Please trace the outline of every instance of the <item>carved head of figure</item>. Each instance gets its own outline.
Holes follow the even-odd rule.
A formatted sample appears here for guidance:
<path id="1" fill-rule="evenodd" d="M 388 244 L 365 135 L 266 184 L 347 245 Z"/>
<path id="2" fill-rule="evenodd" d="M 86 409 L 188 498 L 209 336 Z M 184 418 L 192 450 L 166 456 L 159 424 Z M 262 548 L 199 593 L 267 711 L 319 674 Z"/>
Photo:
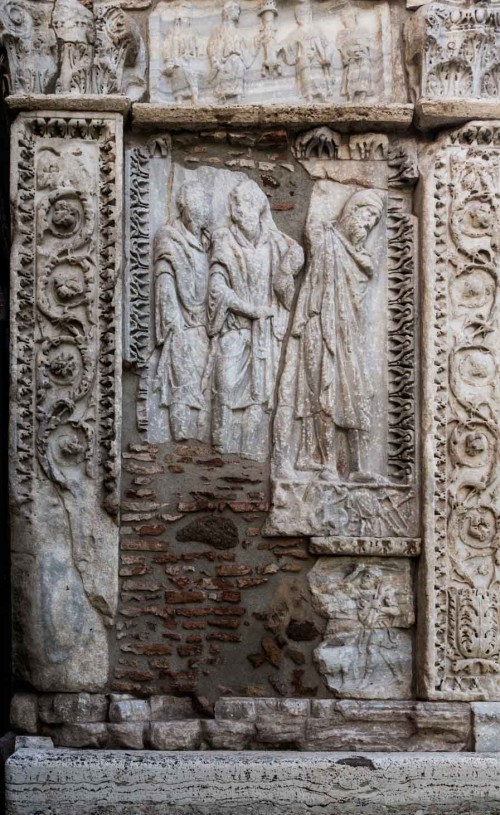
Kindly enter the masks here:
<path id="1" fill-rule="evenodd" d="M 180 187 L 177 197 L 177 205 L 181 221 L 191 233 L 198 235 L 207 228 L 209 220 L 209 211 L 207 198 L 204 189 L 200 183 L 194 181 L 185 183 Z"/>
<path id="2" fill-rule="evenodd" d="M 61 159 L 57 152 L 51 149 L 42 152 L 37 163 L 37 185 L 39 189 L 53 189 L 58 185 L 60 174 Z"/>
<path id="3" fill-rule="evenodd" d="M 239 4 L 233 0 L 229 0 L 229 2 L 226 2 L 223 8 L 222 14 L 222 18 L 224 22 L 228 22 L 237 23 L 239 20 L 241 12 L 241 9 Z"/>
<path id="4" fill-rule="evenodd" d="M 465 438 L 465 451 L 467 455 L 473 457 L 484 454 L 488 448 L 488 441 L 484 433 L 483 433 L 477 431 L 468 433 Z"/>
<path id="5" fill-rule="evenodd" d="M 373 190 L 355 192 L 345 203 L 338 221 L 338 226 L 347 239 L 358 249 L 362 249 L 370 233 L 381 218 L 384 206 L 381 196 Z"/>
<path id="6" fill-rule="evenodd" d="M 56 200 L 53 204 L 51 209 L 50 218 L 53 233 L 63 237 L 71 235 L 79 228 L 81 220 L 81 207 L 76 199 L 63 197 Z"/>
<path id="7" fill-rule="evenodd" d="M 269 206 L 267 198 L 255 182 L 249 179 L 239 183 L 231 192 L 229 196 L 229 207 L 230 215 L 234 223 L 247 235 L 251 237 L 257 236 L 260 232 L 262 219 Z"/>
<path id="8" fill-rule="evenodd" d="M 296 21 L 299 26 L 306 26 L 312 23 L 313 19 L 313 14 L 311 6 L 309 0 L 301 0 L 297 5 L 295 9 L 295 17 Z"/>

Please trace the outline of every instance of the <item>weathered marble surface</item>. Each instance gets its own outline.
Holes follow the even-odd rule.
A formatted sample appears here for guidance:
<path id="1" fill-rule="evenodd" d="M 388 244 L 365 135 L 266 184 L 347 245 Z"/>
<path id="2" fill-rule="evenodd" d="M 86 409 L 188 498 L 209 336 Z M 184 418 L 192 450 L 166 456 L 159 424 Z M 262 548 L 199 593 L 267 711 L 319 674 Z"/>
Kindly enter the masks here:
<path id="1" fill-rule="evenodd" d="M 424 241 L 423 267 L 427 270 L 424 295 L 425 376 L 423 425 L 425 429 L 424 522 L 427 541 L 425 567 L 419 579 L 423 599 L 420 621 L 423 651 L 419 666 L 420 689 L 429 698 L 497 700 L 500 692 L 500 605 L 498 551 L 499 475 L 499 343 L 500 319 L 497 270 L 500 258 L 497 237 L 497 220 L 500 177 L 500 123 L 474 122 L 440 137 L 423 159 Z"/>
<path id="2" fill-rule="evenodd" d="M 61 113 L 46 111 L 38 115 L 22 112 L 12 128 L 12 205 L 13 219 L 11 341 L 11 436 L 10 459 L 14 657 L 16 675 L 40 690 L 98 690 L 106 685 L 109 671 L 108 630 L 115 618 L 118 596 L 118 543 L 117 504 L 119 491 L 121 391 L 121 261 L 122 119 L 116 114 L 66 116 Z"/>
<path id="3" fill-rule="evenodd" d="M 174 815 L 300 815 L 306 811 L 314 815 L 327 811 L 344 815 L 470 815 L 498 815 L 500 811 L 500 793 L 498 788 L 499 758 L 490 754 L 478 756 L 416 753 L 408 755 L 318 753 L 310 756 L 288 752 L 269 754 L 254 752 L 228 756 L 186 753 L 182 755 L 144 752 L 140 755 L 124 752 L 56 750 L 44 751 L 20 750 L 7 761 L 6 770 L 8 815 L 118 815 L 159 815 L 167 810 Z"/>
<path id="4" fill-rule="evenodd" d="M 412 592 L 410 564 L 409 560 L 366 558 L 320 557 L 308 576 L 313 604 L 328 621 L 322 642 L 314 652 L 320 673 L 325 677 L 329 689 L 337 696 L 360 698 L 410 698 L 412 687 L 412 636 L 410 630 L 415 621 Z"/>
<path id="5" fill-rule="evenodd" d="M 272 0 L 261 2 L 226 2 L 220 7 L 203 2 L 185 3 L 160 3 L 149 17 L 150 66 L 150 92 L 152 100 L 183 104 L 212 101 L 224 104 L 235 102 L 272 102 L 277 98 L 321 102 L 334 99 L 351 102 L 384 101 L 392 95 L 390 17 L 388 5 L 384 2 L 372 7 L 343 8 L 334 2 L 319 3 L 306 0 L 296 4 L 279 4 Z"/>

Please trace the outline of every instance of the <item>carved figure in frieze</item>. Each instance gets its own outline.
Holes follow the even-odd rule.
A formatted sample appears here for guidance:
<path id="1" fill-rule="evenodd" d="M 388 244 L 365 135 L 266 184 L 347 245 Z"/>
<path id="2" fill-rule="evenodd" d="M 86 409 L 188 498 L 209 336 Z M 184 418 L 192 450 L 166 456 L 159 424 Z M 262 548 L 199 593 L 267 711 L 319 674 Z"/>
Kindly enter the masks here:
<path id="1" fill-rule="evenodd" d="M 124 93 L 135 99 L 140 99 L 146 84 L 143 74 L 145 67 L 145 50 L 138 24 L 114 2 L 95 6 L 96 39 L 93 75 L 95 90 L 99 93 Z"/>
<path id="2" fill-rule="evenodd" d="M 382 698 L 388 692 L 398 698 L 409 696 L 411 675 L 411 642 L 408 630 L 414 622 L 409 565 L 391 559 L 384 564 L 379 560 L 362 560 L 355 562 L 346 558 L 334 559 L 320 558 L 309 575 L 313 605 L 328 621 L 323 641 L 314 654 L 320 673 L 324 676 L 330 690 L 339 694 L 347 692 L 354 697 Z"/>
<path id="3" fill-rule="evenodd" d="M 303 0 L 296 5 L 295 16 L 297 26 L 288 36 L 279 49 L 279 53 L 286 64 L 295 67 L 297 85 L 300 94 L 307 102 L 320 101 L 325 101 L 332 96 L 334 81 L 332 69 L 333 55 L 333 46 L 314 24 L 312 8 L 309 0 Z"/>
<path id="4" fill-rule="evenodd" d="M 9 66 L 11 93 L 46 93 L 57 72 L 56 38 L 50 24 L 51 3 L 43 2 L 20 2 L 20 0 L 8 0 L 4 4 L 0 4 L 0 44 L 5 48 Z"/>
<path id="5" fill-rule="evenodd" d="M 190 5 L 182 4 L 179 8 L 176 16 L 168 31 L 163 47 L 164 74 L 170 81 L 173 96 L 177 103 L 188 101 L 196 103 L 198 99 L 198 72 L 197 63 L 201 55 L 199 42 L 195 34 L 191 32 Z"/>
<path id="6" fill-rule="evenodd" d="M 281 73 L 281 66 L 277 51 L 277 32 L 275 22 L 278 15 L 276 4 L 276 0 L 264 0 L 258 13 L 261 19 L 260 43 L 263 51 L 263 59 L 261 71 L 262 76 L 279 76 Z"/>
<path id="7" fill-rule="evenodd" d="M 373 61 L 371 51 L 370 37 L 359 27 L 357 15 L 346 13 L 343 19 L 345 28 L 338 34 L 336 44 L 340 54 L 343 67 L 341 91 L 341 95 L 346 97 L 347 101 L 363 103 L 370 97 L 374 95 L 373 70 Z"/>
<path id="8" fill-rule="evenodd" d="M 369 433 L 371 424 L 371 401 L 374 387 L 367 365 L 369 339 L 365 334 L 365 301 L 369 295 L 371 282 L 377 271 L 372 256 L 364 244 L 379 222 L 384 210 L 384 200 L 379 192 L 372 190 L 359 190 L 348 196 L 336 221 L 325 220 L 325 215 L 318 204 L 312 205 L 308 218 L 307 238 L 309 255 L 306 277 L 299 296 L 292 329 L 292 346 L 286 360 L 275 426 L 275 459 L 277 471 L 289 474 L 294 471 L 322 471 L 322 477 L 334 481 L 339 479 L 337 464 L 337 436 L 340 431 L 347 435 L 349 454 L 349 479 L 358 482 L 378 480 L 377 476 L 365 468 L 362 454 L 363 438 Z M 290 416 L 285 405 L 293 403 L 293 419 L 300 424 L 298 448 L 290 442 Z M 321 189 L 329 194 L 330 186 Z"/>
<path id="9" fill-rule="evenodd" d="M 172 439 L 177 441 L 192 438 L 207 441 L 209 436 L 209 382 L 207 376 L 209 353 L 209 340 L 207 330 L 206 309 L 208 278 L 208 263 L 207 250 L 209 241 L 206 229 L 208 221 L 208 205 L 205 192 L 198 182 L 186 182 L 179 190 L 177 197 L 179 219 L 172 225 L 161 226 L 155 237 L 153 258 L 155 282 L 155 321 L 156 343 L 161 348 L 154 387 L 160 394 L 160 405 L 169 410 L 169 429 Z"/>
<path id="10" fill-rule="evenodd" d="M 82 94 L 92 92 L 92 71 L 94 52 L 95 33 L 94 16 L 91 10 L 77 0 L 56 0 L 52 18 L 52 24 L 56 34 L 60 52 L 60 69 L 56 87 L 57 92 L 63 93 Z"/>
<path id="11" fill-rule="evenodd" d="M 252 46 L 241 33 L 239 29 L 239 22 L 241 11 L 240 5 L 233 0 L 229 0 L 224 6 L 222 12 L 222 22 L 210 36 L 207 47 L 209 60 L 212 68 L 211 81 L 215 98 L 222 102 L 230 101 L 235 102 L 239 101 L 244 94 L 246 74 L 255 55 Z"/>
<path id="12" fill-rule="evenodd" d="M 212 441 L 219 451 L 229 453 L 233 452 L 263 461 L 268 453 L 268 424 L 272 408 L 281 347 L 286 330 L 294 292 L 294 278 L 303 265 L 303 251 L 298 244 L 276 228 L 271 215 L 267 198 L 253 181 L 243 180 L 231 192 L 229 198 L 230 227 L 217 230 L 213 235 L 208 310 L 210 335 L 213 339 L 213 398 Z"/>

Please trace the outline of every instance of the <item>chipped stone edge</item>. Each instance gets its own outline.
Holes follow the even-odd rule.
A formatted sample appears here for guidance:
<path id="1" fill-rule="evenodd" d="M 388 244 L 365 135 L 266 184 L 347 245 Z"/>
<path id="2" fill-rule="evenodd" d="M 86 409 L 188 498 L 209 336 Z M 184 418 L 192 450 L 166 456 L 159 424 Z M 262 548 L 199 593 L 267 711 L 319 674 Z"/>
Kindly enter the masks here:
<path id="1" fill-rule="evenodd" d="M 162 103 L 133 103 L 132 108 L 132 127 L 137 130 L 147 130 L 151 128 L 202 130 L 208 127 L 245 127 L 282 126 L 302 128 L 325 124 L 335 125 L 336 130 L 354 129 L 383 131 L 406 130 L 412 125 L 414 105 L 406 103 L 380 104 L 318 104 L 314 105 L 296 104 L 202 106 L 196 107 L 175 106 Z"/>
<path id="2" fill-rule="evenodd" d="M 131 103 L 128 98 L 120 95 L 107 95 L 93 94 L 81 95 L 59 94 L 35 94 L 31 95 L 8 95 L 5 100 L 9 109 L 14 112 L 23 111 L 47 110 L 62 111 L 82 111 L 94 113 L 111 112 L 126 114 L 130 111 Z"/>
<path id="3" fill-rule="evenodd" d="M 185 752 L 180 762 L 177 753 L 79 750 L 45 750 L 20 749 L 8 759 L 5 767 L 7 811 L 11 815 L 48 815 L 51 811 L 63 815 L 98 811 L 114 813 L 123 805 L 128 811 L 133 804 L 137 813 L 182 812 L 191 811 L 199 813 L 234 812 L 244 815 L 270 811 L 270 795 L 274 803 L 271 811 L 278 813 L 333 811 L 332 805 L 348 815 L 362 810 L 377 815 L 384 812 L 413 813 L 420 806 L 427 812 L 450 812 L 468 806 L 473 811 L 493 815 L 500 813 L 500 756 L 493 754 L 366 753 L 353 751 L 349 753 L 325 752 L 307 755 L 293 751 L 269 753 L 242 751 L 234 755 Z"/>
<path id="4" fill-rule="evenodd" d="M 491 120 L 500 119 L 500 100 L 494 99 L 451 98 L 444 101 L 432 99 L 421 98 L 416 104 L 414 122 L 417 129 L 428 130 L 448 126 L 457 126 L 476 119 Z"/>
<path id="5" fill-rule="evenodd" d="M 418 557 L 421 553 L 421 538 L 388 537 L 384 538 L 366 537 L 346 537 L 328 536 L 324 537 L 314 536 L 310 539 L 309 552 L 313 554 L 340 556 L 412 557 Z"/>

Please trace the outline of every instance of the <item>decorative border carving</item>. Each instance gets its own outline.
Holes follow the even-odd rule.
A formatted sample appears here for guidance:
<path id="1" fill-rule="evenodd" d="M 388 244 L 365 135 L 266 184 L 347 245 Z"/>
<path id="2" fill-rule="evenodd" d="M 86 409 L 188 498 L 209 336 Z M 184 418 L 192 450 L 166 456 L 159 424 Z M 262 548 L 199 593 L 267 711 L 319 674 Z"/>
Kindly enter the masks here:
<path id="1" fill-rule="evenodd" d="M 464 700 L 498 699 L 500 695 L 500 600 L 498 558 L 498 521 L 500 510 L 497 484 L 500 467 L 498 460 L 498 441 L 500 437 L 498 390 L 498 336 L 500 319 L 497 271 L 499 259 L 494 233 L 498 219 L 498 182 L 500 166 L 500 124 L 472 123 L 444 137 L 432 158 L 425 201 L 429 225 L 423 267 L 427 270 L 429 299 L 426 312 L 427 370 L 424 399 L 431 428 L 425 461 L 427 547 L 426 608 L 422 617 L 427 646 L 427 664 L 419 666 L 422 690 L 429 698 L 452 698 Z M 476 201 L 484 218 L 472 233 L 465 219 Z M 475 382 L 469 383 L 464 367 L 468 358 L 473 361 Z M 481 281 L 487 281 L 482 291 L 484 302 L 480 307 Z M 461 297 L 461 280 L 465 288 Z"/>
<path id="2" fill-rule="evenodd" d="M 118 581 L 118 523 L 121 428 L 121 162 L 121 118 L 113 114 L 95 118 L 83 113 L 71 116 L 43 112 L 38 115 L 21 114 L 13 129 L 13 168 L 18 156 L 19 176 L 13 175 L 14 239 L 12 257 L 12 378 L 14 395 L 11 419 L 11 498 L 14 509 L 13 566 L 14 622 L 19 631 L 16 657 L 19 674 L 40 690 L 97 690 L 106 684 L 108 668 L 106 627 L 112 623 L 116 612 Z"/>
<path id="3" fill-rule="evenodd" d="M 127 323 L 127 342 L 125 352 L 126 358 L 139 369 L 147 365 L 150 349 L 150 253 L 149 205 L 150 187 L 149 166 L 150 154 L 147 147 L 135 147 L 128 152 L 128 176 L 130 195 L 130 208 L 127 226 L 128 268 L 127 304 L 128 308 Z"/>
<path id="4" fill-rule="evenodd" d="M 415 261 L 416 233 L 415 219 L 403 210 L 403 199 L 393 194 L 389 198 L 388 215 L 388 309 L 389 314 L 388 337 L 388 419 L 389 428 L 388 449 L 388 473 L 398 481 L 412 483 L 415 475 L 415 369 L 416 365 L 415 350 Z"/>

